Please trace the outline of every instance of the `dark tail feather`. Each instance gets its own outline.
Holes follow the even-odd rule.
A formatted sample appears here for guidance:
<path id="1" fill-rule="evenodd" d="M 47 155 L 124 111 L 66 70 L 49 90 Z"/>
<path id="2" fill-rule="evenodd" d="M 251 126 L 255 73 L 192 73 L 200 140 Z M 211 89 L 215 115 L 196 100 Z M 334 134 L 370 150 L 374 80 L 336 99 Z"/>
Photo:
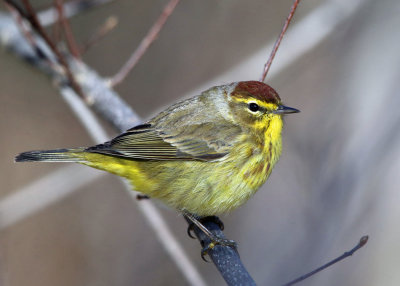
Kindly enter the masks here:
<path id="1" fill-rule="evenodd" d="M 59 162 L 80 162 L 85 160 L 78 154 L 83 152 L 85 150 L 82 148 L 78 149 L 58 149 L 52 150 L 32 151 L 24 152 L 20 154 L 15 157 L 15 162 L 32 162 L 36 161 Z"/>

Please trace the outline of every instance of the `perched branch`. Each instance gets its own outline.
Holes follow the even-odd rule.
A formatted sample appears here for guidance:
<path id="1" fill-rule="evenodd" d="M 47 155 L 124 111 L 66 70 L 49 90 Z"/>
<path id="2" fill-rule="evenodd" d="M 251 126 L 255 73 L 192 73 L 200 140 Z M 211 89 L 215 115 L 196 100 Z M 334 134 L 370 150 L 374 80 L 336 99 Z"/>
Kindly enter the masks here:
<path id="1" fill-rule="evenodd" d="M 216 246 L 208 251 L 208 254 L 215 265 L 228 285 L 232 286 L 237 285 L 246 285 L 251 286 L 256 284 L 253 279 L 248 272 L 241 261 L 238 252 L 231 247 L 227 246 L 216 245 Z M 220 238 L 225 238 L 224 234 L 220 227 L 217 223 L 211 221 L 201 222 L 212 234 Z M 212 242 L 209 236 L 208 236 L 201 230 L 196 226 L 194 226 L 193 231 L 203 247 L 210 244 Z M 186 219 L 189 223 L 190 223 L 190 219 Z"/>
<path id="2" fill-rule="evenodd" d="M 116 75 L 113 76 L 110 80 L 110 85 L 114 86 L 122 82 L 128 74 L 134 67 L 157 37 L 164 25 L 169 16 L 171 15 L 179 1 L 180 0 L 170 0 L 168 4 L 165 7 L 161 15 L 160 16 L 151 28 L 148 33 L 134 52 L 125 64 Z"/>

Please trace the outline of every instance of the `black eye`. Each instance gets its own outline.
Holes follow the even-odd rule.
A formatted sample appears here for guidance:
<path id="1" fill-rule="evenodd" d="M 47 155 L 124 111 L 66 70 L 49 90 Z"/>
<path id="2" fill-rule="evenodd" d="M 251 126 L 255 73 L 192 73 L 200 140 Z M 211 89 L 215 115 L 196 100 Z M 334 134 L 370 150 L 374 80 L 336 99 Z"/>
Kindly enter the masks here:
<path id="1" fill-rule="evenodd" d="M 259 105 L 255 103 L 250 103 L 248 106 L 249 110 L 253 112 L 255 112 L 259 110 Z"/>

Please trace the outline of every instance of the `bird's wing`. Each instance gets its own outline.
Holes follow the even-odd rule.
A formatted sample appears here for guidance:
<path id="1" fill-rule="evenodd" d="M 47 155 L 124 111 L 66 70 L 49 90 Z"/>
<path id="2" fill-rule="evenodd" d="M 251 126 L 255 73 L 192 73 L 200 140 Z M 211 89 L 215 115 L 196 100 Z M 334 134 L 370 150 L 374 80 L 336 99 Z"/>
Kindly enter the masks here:
<path id="1" fill-rule="evenodd" d="M 159 129 L 151 124 L 145 124 L 137 126 L 120 135 L 112 140 L 103 144 L 88 148 L 86 151 L 133 159 L 154 160 L 197 160 L 210 161 L 222 158 L 228 153 L 240 132 L 240 127 L 230 126 L 216 125 L 212 123 L 201 123 L 203 124 L 191 125 L 178 128 Z"/>

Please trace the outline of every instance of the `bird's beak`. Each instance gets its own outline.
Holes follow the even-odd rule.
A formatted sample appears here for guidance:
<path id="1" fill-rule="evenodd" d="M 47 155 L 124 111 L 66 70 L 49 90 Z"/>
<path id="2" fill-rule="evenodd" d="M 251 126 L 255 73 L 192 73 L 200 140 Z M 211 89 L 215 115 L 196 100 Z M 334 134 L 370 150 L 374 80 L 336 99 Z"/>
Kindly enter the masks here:
<path id="1" fill-rule="evenodd" d="M 277 110 L 273 111 L 273 113 L 281 115 L 285 114 L 298 113 L 300 112 L 300 110 L 290 107 L 282 105 L 279 105 Z"/>

